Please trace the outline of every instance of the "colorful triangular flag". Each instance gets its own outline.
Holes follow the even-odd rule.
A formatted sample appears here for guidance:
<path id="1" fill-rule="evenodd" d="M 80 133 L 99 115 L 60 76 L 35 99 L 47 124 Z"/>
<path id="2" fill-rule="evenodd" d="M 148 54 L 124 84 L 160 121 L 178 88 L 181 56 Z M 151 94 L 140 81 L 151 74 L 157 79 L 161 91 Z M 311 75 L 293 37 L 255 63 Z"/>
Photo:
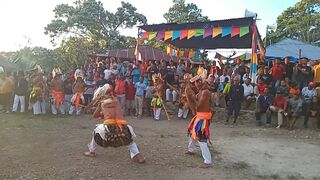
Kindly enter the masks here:
<path id="1" fill-rule="evenodd" d="M 240 35 L 239 36 L 241 37 L 249 33 L 249 27 L 247 26 L 243 26 L 245 27 L 240 27 Z"/>
<path id="2" fill-rule="evenodd" d="M 222 33 L 222 28 L 220 27 L 213 27 L 212 37 L 214 38 L 215 37 Z"/>

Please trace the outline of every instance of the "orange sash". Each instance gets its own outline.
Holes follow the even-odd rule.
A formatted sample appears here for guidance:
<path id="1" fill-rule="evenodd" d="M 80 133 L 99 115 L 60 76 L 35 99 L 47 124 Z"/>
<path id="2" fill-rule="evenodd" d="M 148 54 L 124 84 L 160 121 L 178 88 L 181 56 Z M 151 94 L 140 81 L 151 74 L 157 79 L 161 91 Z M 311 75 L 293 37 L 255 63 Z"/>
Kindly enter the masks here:
<path id="1" fill-rule="evenodd" d="M 65 97 L 63 92 L 59 91 L 52 90 L 52 95 L 55 99 L 55 107 L 58 108 L 59 108 L 61 104 L 65 101 Z"/>
<path id="2" fill-rule="evenodd" d="M 189 134 L 191 135 L 192 139 L 197 140 L 198 140 L 197 134 L 201 133 L 200 132 L 204 134 L 208 140 L 210 138 L 209 125 L 209 121 L 210 121 L 212 117 L 212 113 L 210 112 L 196 112 L 196 114 L 194 118 L 193 118 L 189 124 L 188 129 Z M 203 122 L 200 122 L 201 121 Z"/>

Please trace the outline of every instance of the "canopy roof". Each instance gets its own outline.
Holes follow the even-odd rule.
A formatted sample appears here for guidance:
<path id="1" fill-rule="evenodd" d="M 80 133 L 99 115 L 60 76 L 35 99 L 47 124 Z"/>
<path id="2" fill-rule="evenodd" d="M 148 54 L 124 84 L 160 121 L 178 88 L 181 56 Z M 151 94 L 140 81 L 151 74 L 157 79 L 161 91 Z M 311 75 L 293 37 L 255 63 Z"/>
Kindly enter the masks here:
<path id="1" fill-rule="evenodd" d="M 147 46 L 140 46 L 139 50 L 141 54 L 141 58 L 144 60 L 164 60 L 169 61 L 174 60 L 172 61 L 177 61 L 177 58 L 168 55 L 158 48 Z M 119 49 L 109 50 L 104 53 L 95 54 L 97 55 L 95 56 L 102 57 L 114 57 L 119 58 L 128 59 L 132 60 L 136 58 L 134 54 L 135 48 L 128 48 L 126 49 Z"/>
<path id="2" fill-rule="evenodd" d="M 255 20 L 251 17 L 247 17 L 243 18 L 238 18 L 232 19 L 203 22 L 187 23 L 181 24 L 173 23 L 165 24 L 161 24 L 145 25 L 138 27 L 147 32 L 176 31 L 180 30 L 201 29 L 205 31 L 209 30 L 213 28 L 221 27 L 223 32 L 224 27 L 230 32 L 228 35 L 222 36 L 223 33 L 219 35 L 214 37 L 211 35 L 207 37 L 203 36 L 199 36 L 190 38 L 185 38 L 181 39 L 179 38 L 172 40 L 172 38 L 165 40 L 165 42 L 174 46 L 178 48 L 192 48 L 199 49 L 201 48 L 206 49 L 229 48 L 251 48 L 252 44 L 252 32 L 253 32 L 251 27 L 255 25 Z M 249 27 L 249 32 L 241 37 L 238 35 L 231 37 L 231 28 L 233 32 L 233 26 L 238 28 L 243 27 Z M 259 33 L 258 31 L 258 38 L 261 39 Z"/>
<path id="3" fill-rule="evenodd" d="M 312 60 L 316 60 L 320 59 L 320 47 L 319 47 L 304 43 L 303 42 L 291 39 L 285 39 L 277 43 L 271 45 L 266 48 L 266 56 L 268 56 L 268 58 L 273 57 L 278 57 L 282 58 L 287 56 L 291 56 L 297 58 L 299 58 L 299 49 L 301 49 L 301 57 L 306 57 Z"/>

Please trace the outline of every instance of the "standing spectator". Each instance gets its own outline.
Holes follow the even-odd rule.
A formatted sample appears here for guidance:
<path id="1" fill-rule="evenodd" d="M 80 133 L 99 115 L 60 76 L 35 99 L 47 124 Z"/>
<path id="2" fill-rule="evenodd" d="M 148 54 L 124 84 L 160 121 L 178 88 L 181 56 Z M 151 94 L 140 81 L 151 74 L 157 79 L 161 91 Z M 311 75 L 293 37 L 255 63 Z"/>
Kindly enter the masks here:
<path id="1" fill-rule="evenodd" d="M 230 83 L 228 78 L 225 78 L 225 81 L 223 83 L 223 88 L 224 86 L 223 90 L 223 94 L 225 98 L 225 104 L 227 108 L 229 105 L 229 93 L 231 85 L 231 83 Z"/>
<path id="2" fill-rule="evenodd" d="M 115 86 L 114 90 L 115 94 L 116 95 L 121 106 L 123 112 L 125 112 L 125 99 L 126 101 L 125 93 L 127 86 L 127 84 L 125 80 L 123 75 L 118 73 L 117 78 L 115 81 Z"/>
<path id="3" fill-rule="evenodd" d="M 156 62 L 151 62 L 151 66 L 149 67 L 147 71 L 149 76 L 149 80 L 150 78 L 151 80 L 153 75 L 158 73 L 158 69 L 155 63 Z"/>
<path id="4" fill-rule="evenodd" d="M 310 111 L 312 106 L 316 101 L 317 96 L 317 92 L 315 88 L 316 86 L 317 85 L 313 82 L 310 82 L 306 88 L 305 86 L 302 90 L 302 95 L 304 99 L 303 103 L 304 111 L 304 125 L 306 129 L 308 127 L 308 123 Z"/>
<path id="5" fill-rule="evenodd" d="M 151 110 L 152 112 L 151 105 L 151 101 L 153 97 L 153 91 L 155 90 L 153 84 L 153 83 L 150 79 L 149 81 L 148 85 L 149 84 L 146 88 L 145 98 L 145 102 L 147 114 L 149 116 L 151 116 Z"/>
<path id="6" fill-rule="evenodd" d="M 240 64 L 237 69 L 238 69 L 238 73 L 240 76 L 240 82 L 242 85 L 243 81 L 243 76 L 246 72 L 247 67 L 245 66 L 244 62 L 240 60 L 238 61 L 241 61 Z"/>
<path id="7" fill-rule="evenodd" d="M 132 81 L 132 78 L 128 77 L 127 76 L 127 81 L 126 96 L 125 95 L 126 99 L 126 111 L 129 116 L 134 115 L 135 103 L 134 104 L 135 92 L 135 86 Z"/>
<path id="8" fill-rule="evenodd" d="M 313 77 L 313 82 L 318 83 L 319 85 L 320 81 L 320 60 L 318 60 L 315 64 L 313 69 L 314 79 Z"/>
<path id="9" fill-rule="evenodd" d="M 249 78 L 248 77 L 245 81 L 244 85 L 243 83 L 242 85 L 244 89 L 244 100 L 246 104 L 246 108 L 248 109 L 250 107 L 251 103 L 255 102 L 256 99 L 255 99 L 253 86 L 251 84 L 251 79 Z"/>
<path id="10" fill-rule="evenodd" d="M 167 75 L 165 81 L 169 83 L 174 81 L 176 68 L 173 63 L 173 61 L 170 61 L 168 66 L 167 67 Z"/>
<path id="11" fill-rule="evenodd" d="M 229 95 L 230 102 L 229 106 L 229 110 L 227 116 L 226 123 L 230 123 L 229 122 L 230 115 L 234 114 L 234 118 L 233 125 L 236 125 L 236 122 L 238 118 L 240 112 L 241 106 L 242 100 L 243 102 L 244 93 L 244 89 L 242 85 L 240 83 L 240 77 L 239 79 L 238 77 L 233 80 L 233 83 L 230 88 Z"/>
<path id="12" fill-rule="evenodd" d="M 140 77 L 139 83 L 138 81 L 135 85 L 136 90 L 135 99 L 136 116 L 137 118 L 141 118 L 142 116 L 142 112 L 144 96 L 144 92 L 146 88 L 146 86 L 143 82 L 143 77 Z"/>
<path id="13" fill-rule="evenodd" d="M 269 107 L 270 112 L 276 112 L 278 116 L 278 126 L 275 128 L 280 128 L 282 126 L 283 122 L 283 115 L 284 111 L 287 107 L 287 98 L 283 95 L 281 91 L 277 91 L 275 96 L 273 105 Z"/>
<path id="14" fill-rule="evenodd" d="M 264 114 L 266 114 L 266 127 L 271 127 L 271 114 L 269 110 L 269 109 L 272 104 L 273 99 L 269 92 L 269 89 L 267 88 L 265 88 L 258 98 L 257 100 L 255 114 L 257 125 L 260 126 L 261 124 L 261 116 Z"/>
<path id="15" fill-rule="evenodd" d="M 262 94 L 263 94 L 265 88 L 268 88 L 268 85 L 265 83 L 264 82 L 262 79 L 258 79 L 258 82 L 255 88 L 254 93 L 254 94 L 258 96 Z"/>
<path id="16" fill-rule="evenodd" d="M 281 64 L 281 63 L 280 59 L 277 58 L 276 57 L 275 62 L 272 68 L 271 69 L 271 73 L 273 81 L 273 84 L 275 87 L 276 88 L 280 85 L 280 81 L 284 79 L 285 70 L 284 68 Z"/>
<path id="17" fill-rule="evenodd" d="M 118 72 L 119 73 L 122 75 L 126 74 L 125 73 L 125 69 L 126 70 L 123 63 L 120 59 L 117 59 L 116 69 Z"/>
<path id="18" fill-rule="evenodd" d="M 225 69 L 224 68 L 223 73 L 219 78 L 220 78 L 220 82 L 223 82 L 221 83 L 225 82 L 225 78 L 228 78 L 230 81 L 230 77 L 227 73 L 227 69 Z"/>
<path id="19" fill-rule="evenodd" d="M 290 80 L 292 80 L 293 71 L 293 67 L 294 67 L 293 63 L 290 62 L 290 58 L 289 57 L 285 57 L 284 62 L 285 74 L 285 78 L 287 82 Z"/>
<path id="20" fill-rule="evenodd" d="M 179 63 L 176 70 L 176 74 L 181 78 L 182 78 L 186 69 L 186 68 L 182 60 L 179 60 Z"/>
<path id="21" fill-rule="evenodd" d="M 139 66 L 135 66 L 131 72 L 132 79 L 134 84 L 138 83 L 141 75 L 141 70 L 137 67 Z"/>
<path id="22" fill-rule="evenodd" d="M 299 117 L 302 111 L 302 103 L 303 103 L 299 96 L 299 93 L 297 93 L 293 95 L 293 98 L 290 98 L 288 101 L 288 108 L 287 113 L 284 114 L 288 117 L 288 127 L 289 129 L 293 129 L 296 121 Z"/>
<path id="23" fill-rule="evenodd" d="M 111 68 L 110 70 L 110 65 L 108 64 L 105 65 L 105 70 L 103 71 L 104 73 L 104 79 L 107 80 L 109 79 L 110 75 L 112 72 Z"/>
<path id="24" fill-rule="evenodd" d="M 84 93 L 84 97 L 86 104 L 86 105 L 90 104 L 90 103 L 92 100 L 96 84 L 95 80 L 93 79 L 93 75 L 92 73 L 88 73 L 88 75 L 85 79 L 86 88 Z"/>
<path id="25" fill-rule="evenodd" d="M 258 81 L 260 80 L 265 84 L 269 86 L 270 84 L 271 86 L 272 78 L 272 77 L 269 73 L 269 69 L 268 67 L 264 67 L 262 72 L 257 79 L 258 79 Z"/>
<path id="26" fill-rule="evenodd" d="M 112 76 L 112 72 L 109 76 L 108 74 L 108 79 L 103 78 L 106 76 L 102 73 L 101 73 L 99 74 L 100 78 L 98 78 L 98 80 L 96 82 L 96 88 L 98 88 L 103 86 L 107 83 L 108 83 L 109 80 L 110 82 L 110 77 Z"/>
<path id="27" fill-rule="evenodd" d="M 241 82 L 245 82 L 248 77 L 249 79 L 251 75 L 250 72 L 250 68 L 248 67 L 245 68 L 245 73 L 242 77 L 242 79 L 243 81 Z"/>
<path id="28" fill-rule="evenodd" d="M 25 112 L 25 98 L 28 88 L 28 83 L 24 76 L 24 72 L 23 71 L 19 71 L 18 73 L 18 77 L 16 79 L 14 83 L 14 100 L 13 105 L 12 112 L 17 112 L 17 109 L 20 101 L 20 111 L 21 113 Z"/>
<path id="29" fill-rule="evenodd" d="M 294 70 L 296 74 L 296 81 L 300 89 L 300 90 L 308 85 L 309 81 L 310 78 L 309 78 L 312 72 L 310 71 L 312 71 L 311 67 L 307 66 L 308 61 L 307 58 L 301 58 L 300 61 L 301 63 L 296 65 L 294 69 Z"/>

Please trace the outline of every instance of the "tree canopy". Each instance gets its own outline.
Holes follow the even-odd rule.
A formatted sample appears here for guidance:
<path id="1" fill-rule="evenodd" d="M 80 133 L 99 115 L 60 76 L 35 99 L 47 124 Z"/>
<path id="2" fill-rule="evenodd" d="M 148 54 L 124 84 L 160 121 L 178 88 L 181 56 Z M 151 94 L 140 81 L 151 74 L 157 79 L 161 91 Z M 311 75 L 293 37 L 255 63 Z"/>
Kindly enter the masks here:
<path id="1" fill-rule="evenodd" d="M 48 34 L 52 39 L 52 41 L 62 36 L 75 36 L 83 38 L 87 38 L 91 39 L 95 41 L 106 41 L 105 46 L 111 48 L 126 47 L 128 42 L 125 36 L 120 35 L 119 28 L 131 28 L 138 24 L 146 24 L 148 19 L 142 14 L 138 13 L 136 8 L 129 3 L 121 2 L 121 7 L 119 7 L 115 13 L 110 12 L 104 9 L 103 5 L 100 1 L 92 0 L 78 0 L 74 3 L 74 7 L 67 4 L 60 4 L 55 7 L 54 11 L 55 15 L 55 19 L 50 22 L 45 28 L 45 34 Z"/>
<path id="2" fill-rule="evenodd" d="M 188 23 L 201 21 L 201 22 L 205 21 L 209 21 L 209 19 L 207 16 L 203 16 L 202 14 L 202 10 L 198 8 L 196 4 L 192 3 L 185 4 L 185 0 L 173 0 L 174 5 L 170 7 L 167 13 L 164 14 L 164 17 L 167 21 L 167 23 Z"/>
<path id="3" fill-rule="evenodd" d="M 302 0 L 297 3 L 292 7 L 290 7 L 283 12 L 277 19 L 277 28 L 275 32 L 269 32 L 267 35 L 269 40 L 266 45 L 270 45 L 270 40 L 273 44 L 285 38 L 290 38 L 294 39 L 313 44 L 319 43 L 320 39 L 320 0 Z"/>

